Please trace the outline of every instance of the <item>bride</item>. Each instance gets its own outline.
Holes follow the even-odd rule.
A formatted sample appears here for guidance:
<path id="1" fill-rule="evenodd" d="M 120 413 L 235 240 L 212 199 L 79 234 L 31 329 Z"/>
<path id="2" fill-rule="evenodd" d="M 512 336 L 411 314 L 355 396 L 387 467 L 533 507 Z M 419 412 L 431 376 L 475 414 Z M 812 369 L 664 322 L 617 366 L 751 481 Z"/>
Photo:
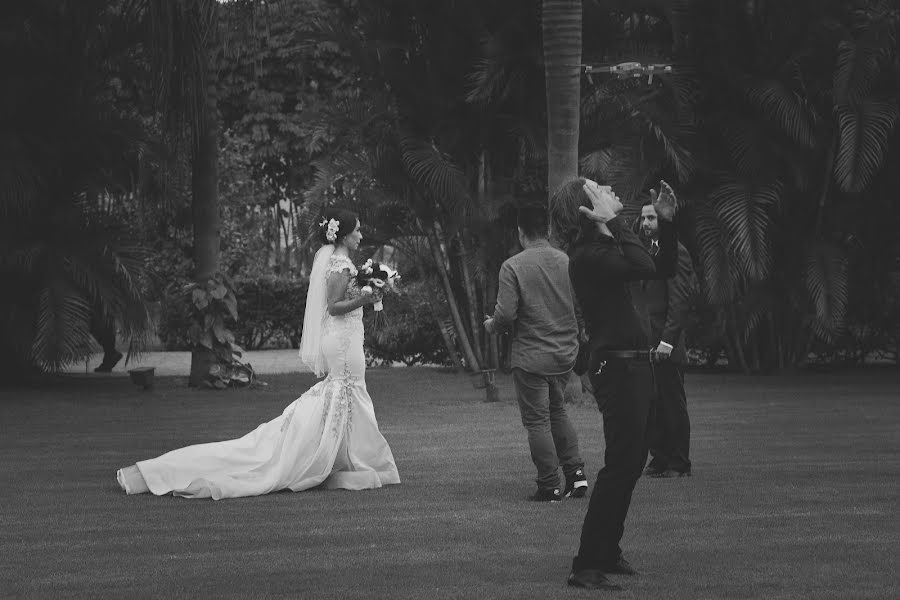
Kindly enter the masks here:
<path id="1" fill-rule="evenodd" d="M 378 295 L 359 289 L 353 282 L 356 271 L 348 252 L 357 249 L 362 237 L 357 216 L 349 211 L 332 211 L 319 226 L 323 244 L 315 257 L 309 283 L 299 358 L 319 376 L 328 375 L 291 404 L 279 416 L 238 439 L 188 446 L 117 471 L 117 480 L 127 495 L 149 492 L 158 495 L 170 494 L 191 498 L 228 498 L 260 495 L 284 489 L 299 491 L 319 486 L 355 490 L 375 488 L 401 482 L 390 447 L 378 429 L 373 404 L 366 388 L 362 314 L 364 306 L 378 301 Z"/>

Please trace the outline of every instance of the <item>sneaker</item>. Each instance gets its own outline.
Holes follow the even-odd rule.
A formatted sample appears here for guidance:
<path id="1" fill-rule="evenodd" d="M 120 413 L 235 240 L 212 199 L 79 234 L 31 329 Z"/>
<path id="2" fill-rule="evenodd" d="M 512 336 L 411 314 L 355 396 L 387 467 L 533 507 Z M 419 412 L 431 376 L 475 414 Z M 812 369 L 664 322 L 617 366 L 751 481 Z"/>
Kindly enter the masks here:
<path id="1" fill-rule="evenodd" d="M 581 498 L 585 496 L 587 491 L 588 485 L 587 480 L 584 474 L 583 468 L 578 468 L 572 475 L 566 477 L 566 485 L 563 494 L 564 497 L 569 498 Z"/>
<path id="2" fill-rule="evenodd" d="M 601 570 L 604 572 L 611 574 L 617 574 L 633 576 L 638 575 L 638 572 L 624 557 L 620 556 L 615 562 L 607 568 Z"/>
<path id="3" fill-rule="evenodd" d="M 623 587 L 612 582 L 607 578 L 602 571 L 593 569 L 578 571 L 572 571 L 567 578 L 567 585 L 580 588 L 595 590 L 620 591 L 624 590 Z"/>
<path id="4" fill-rule="evenodd" d="M 674 478 L 691 477 L 691 471 L 679 471 L 672 469 L 667 469 L 662 471 L 658 471 L 649 475 L 649 477 L 656 478 Z"/>
<path id="5" fill-rule="evenodd" d="M 558 488 L 539 488 L 534 495 L 530 497 L 530 500 L 537 502 L 560 502 L 562 497 Z"/>
<path id="6" fill-rule="evenodd" d="M 643 473 L 644 476 L 658 476 L 658 474 L 666 470 L 665 467 L 657 463 L 651 461 L 644 470 Z"/>

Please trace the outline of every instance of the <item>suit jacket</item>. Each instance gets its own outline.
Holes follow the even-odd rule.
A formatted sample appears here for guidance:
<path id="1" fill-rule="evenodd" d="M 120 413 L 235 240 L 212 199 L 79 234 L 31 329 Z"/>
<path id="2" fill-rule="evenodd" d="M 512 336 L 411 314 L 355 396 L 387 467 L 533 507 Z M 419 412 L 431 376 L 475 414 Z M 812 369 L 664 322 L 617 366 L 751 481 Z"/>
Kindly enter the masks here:
<path id="1" fill-rule="evenodd" d="M 674 276 L 668 279 L 643 281 L 644 296 L 650 320 L 651 338 L 654 348 L 661 340 L 673 345 L 672 360 L 681 363 L 686 362 L 686 354 L 684 338 L 684 329 L 686 325 L 689 307 L 688 302 L 693 274 L 692 261 L 689 253 L 685 247 L 678 243 L 678 260 Z"/>

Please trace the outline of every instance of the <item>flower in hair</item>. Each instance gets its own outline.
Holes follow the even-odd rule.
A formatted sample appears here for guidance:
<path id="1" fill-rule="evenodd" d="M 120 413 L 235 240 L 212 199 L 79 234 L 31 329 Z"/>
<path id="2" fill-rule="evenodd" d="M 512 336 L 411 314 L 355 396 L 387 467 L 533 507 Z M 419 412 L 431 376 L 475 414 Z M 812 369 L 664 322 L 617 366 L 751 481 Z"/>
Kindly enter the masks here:
<path id="1" fill-rule="evenodd" d="M 330 243 L 336 242 L 337 235 L 340 225 L 338 221 L 334 219 L 326 220 L 324 218 L 320 224 L 320 227 L 325 228 L 327 225 L 327 230 L 325 234 L 326 240 Z"/>

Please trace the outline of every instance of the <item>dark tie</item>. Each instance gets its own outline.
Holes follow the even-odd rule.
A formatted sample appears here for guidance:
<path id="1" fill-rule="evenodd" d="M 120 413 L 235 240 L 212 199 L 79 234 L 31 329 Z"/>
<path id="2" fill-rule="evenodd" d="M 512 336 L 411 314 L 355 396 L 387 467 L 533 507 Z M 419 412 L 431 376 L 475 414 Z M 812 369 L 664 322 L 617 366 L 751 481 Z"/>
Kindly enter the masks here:
<path id="1" fill-rule="evenodd" d="M 651 256 L 656 256 L 659 250 L 659 244 L 657 240 L 652 240 L 651 243 L 650 252 Z"/>

